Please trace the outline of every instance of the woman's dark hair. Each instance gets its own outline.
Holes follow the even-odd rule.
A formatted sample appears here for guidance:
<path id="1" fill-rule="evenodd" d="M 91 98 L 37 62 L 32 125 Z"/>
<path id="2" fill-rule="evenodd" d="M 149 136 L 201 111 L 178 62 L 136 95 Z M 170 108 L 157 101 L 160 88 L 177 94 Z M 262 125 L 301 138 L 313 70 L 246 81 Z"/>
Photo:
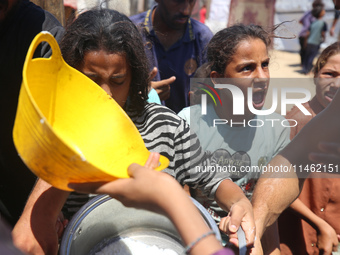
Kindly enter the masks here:
<path id="1" fill-rule="evenodd" d="M 104 50 L 110 53 L 124 54 L 126 57 L 131 69 L 131 73 L 132 77 L 129 94 L 129 98 L 124 107 L 124 110 L 142 112 L 148 97 L 149 73 L 148 61 L 145 53 L 142 39 L 139 31 L 128 17 L 114 10 L 102 9 L 97 10 L 89 10 L 79 15 L 77 19 L 67 26 L 65 33 L 61 41 L 60 46 L 63 57 L 70 66 L 77 68 L 82 64 L 86 53 L 92 51 Z"/>
<path id="2" fill-rule="evenodd" d="M 329 58 L 335 55 L 340 54 L 340 42 L 335 42 L 324 49 L 317 60 L 313 70 L 314 76 L 314 78 L 316 78 L 319 72 L 326 64 Z"/>
<path id="3" fill-rule="evenodd" d="M 215 71 L 220 74 L 223 74 L 226 67 L 232 60 L 233 56 L 237 50 L 238 46 L 242 41 L 250 39 L 259 39 L 263 41 L 267 48 L 271 46 L 272 42 L 272 38 L 275 37 L 273 31 L 279 26 L 275 26 L 271 33 L 264 30 L 261 26 L 257 25 L 252 25 L 236 24 L 232 26 L 221 30 L 214 35 L 207 46 L 207 55 L 208 61 L 211 66 L 211 71 Z"/>

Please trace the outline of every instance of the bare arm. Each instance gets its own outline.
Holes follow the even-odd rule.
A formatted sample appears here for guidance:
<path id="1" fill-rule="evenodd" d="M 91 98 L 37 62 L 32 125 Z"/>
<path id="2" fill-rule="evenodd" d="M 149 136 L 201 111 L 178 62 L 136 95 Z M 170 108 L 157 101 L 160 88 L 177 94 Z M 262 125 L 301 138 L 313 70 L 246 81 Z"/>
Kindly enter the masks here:
<path id="1" fill-rule="evenodd" d="M 12 233 L 14 242 L 16 246 L 26 253 L 35 255 L 40 254 L 57 254 L 58 250 L 58 236 L 56 226 L 59 214 L 70 192 L 68 192 L 57 189 L 53 187 L 44 181 L 39 179 L 32 192 L 27 202 L 22 215 L 14 228 Z"/>
<path id="2" fill-rule="evenodd" d="M 321 34 L 322 40 L 322 42 L 324 42 L 326 37 L 325 38 L 326 34 L 324 30 Z"/>
<path id="3" fill-rule="evenodd" d="M 298 180 L 297 174 L 301 177 L 307 177 L 309 174 L 303 171 L 294 173 L 292 165 L 301 165 L 302 169 L 306 166 L 310 166 L 311 162 L 308 155 L 313 152 L 320 152 L 319 145 L 320 141 L 340 143 L 339 129 L 340 131 L 340 118 L 338 112 L 340 108 L 340 92 L 338 91 L 330 105 L 310 121 L 288 145 L 268 164 L 272 166 L 284 166 L 292 171 L 285 174 L 281 173 L 277 175 L 264 174 L 259 180 L 255 188 L 252 201 L 257 232 L 257 236 L 261 237 L 266 227 L 272 224 L 283 210 L 289 206 L 298 196 L 303 184 L 303 179 Z"/>
<path id="4" fill-rule="evenodd" d="M 322 254 L 331 254 L 332 252 L 337 250 L 338 244 L 338 238 L 336 233 L 334 229 L 325 221 L 312 212 L 298 197 L 290 206 L 291 210 L 292 209 L 303 219 L 317 231 L 317 246 Z"/>
<path id="5" fill-rule="evenodd" d="M 261 239 L 262 236 L 266 228 L 274 223 L 283 210 L 287 208 L 298 196 L 300 191 L 299 187 L 300 185 L 299 180 L 296 175 L 292 173 L 292 176 L 289 178 L 277 177 L 278 178 L 272 177 L 267 178 L 261 177 L 256 184 L 252 200 L 253 207 L 256 227 L 256 233 L 257 239 Z M 290 165 L 289 161 L 288 161 L 279 154 L 269 164 L 278 165 L 282 164 Z"/>
<path id="6" fill-rule="evenodd" d="M 176 227 L 182 238 L 185 243 L 189 244 L 196 240 L 211 230 L 209 228 L 202 218 L 199 212 L 188 196 L 178 182 L 170 176 L 168 174 L 154 171 L 151 168 L 139 166 L 138 164 L 133 164 L 128 168 L 128 172 L 131 178 L 125 179 L 121 179 L 107 183 L 73 184 L 69 186 L 80 192 L 103 194 L 109 194 L 110 196 L 119 200 L 126 206 L 145 209 L 163 214 L 170 218 Z M 217 251 L 222 249 L 221 245 L 214 235 L 209 235 L 198 242 L 189 253 L 195 255 L 212 254 Z M 152 157 L 157 153 L 151 153 Z"/>
<path id="7" fill-rule="evenodd" d="M 330 35 L 333 36 L 334 36 L 334 32 L 336 24 L 338 19 L 335 19 L 335 17 L 332 23 L 332 25 L 330 29 Z"/>

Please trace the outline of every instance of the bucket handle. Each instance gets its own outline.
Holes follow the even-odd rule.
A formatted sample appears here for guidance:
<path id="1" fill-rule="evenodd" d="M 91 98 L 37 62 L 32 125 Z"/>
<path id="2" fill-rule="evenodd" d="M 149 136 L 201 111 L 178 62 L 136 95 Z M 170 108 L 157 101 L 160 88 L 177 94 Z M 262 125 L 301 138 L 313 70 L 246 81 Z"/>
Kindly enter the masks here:
<path id="1" fill-rule="evenodd" d="M 58 44 L 56 40 L 51 33 L 47 32 L 48 31 L 43 31 L 36 35 L 31 44 L 28 50 L 25 61 L 24 70 L 26 70 L 29 63 L 33 60 L 33 56 L 39 44 L 43 42 L 47 42 L 50 46 L 52 50 L 52 54 L 50 58 L 52 60 L 56 62 L 56 63 L 60 60 L 62 60 L 61 52 Z"/>
<path id="2" fill-rule="evenodd" d="M 62 64 L 63 64 L 63 60 L 59 46 L 56 40 L 51 33 L 47 32 L 48 31 L 43 31 L 36 35 L 34 39 L 32 41 L 27 53 L 23 69 L 23 83 L 26 87 L 28 93 L 30 94 L 30 89 L 26 86 L 28 86 L 27 78 L 26 74 L 28 73 L 28 68 L 30 64 L 30 63 L 34 61 L 33 56 L 39 44 L 43 42 L 47 42 L 50 46 L 52 50 L 52 53 L 50 58 L 48 58 L 48 61 L 52 61 L 54 65 L 60 68 L 61 68 Z M 49 119 L 50 124 L 52 125 L 54 117 L 54 110 L 53 112 L 55 100 L 53 96 L 51 100 L 51 101 Z M 55 96 L 55 92 L 51 94 Z M 42 58 L 45 59 L 47 58 Z"/>

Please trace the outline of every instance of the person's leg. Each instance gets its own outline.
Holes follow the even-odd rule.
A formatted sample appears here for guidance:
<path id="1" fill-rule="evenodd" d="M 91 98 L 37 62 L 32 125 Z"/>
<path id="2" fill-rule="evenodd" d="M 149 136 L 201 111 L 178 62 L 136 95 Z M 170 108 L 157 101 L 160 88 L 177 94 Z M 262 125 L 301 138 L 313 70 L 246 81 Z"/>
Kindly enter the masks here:
<path id="1" fill-rule="evenodd" d="M 311 53 L 309 61 L 309 65 L 308 66 L 309 68 L 308 73 L 312 70 L 313 66 L 313 62 L 319 51 L 319 47 L 321 46 L 318 45 L 312 45 L 311 49 Z"/>
<path id="2" fill-rule="evenodd" d="M 308 72 L 309 65 L 311 52 L 310 46 L 312 45 L 308 44 L 307 45 L 305 49 L 305 52 L 304 57 L 302 63 L 302 72 L 305 74 L 309 73 Z"/>
<path id="3" fill-rule="evenodd" d="M 303 60 L 305 56 L 305 51 L 306 51 L 305 49 L 306 45 L 305 47 L 305 42 L 306 38 L 302 36 L 300 38 L 299 36 L 300 51 L 301 67 L 303 64 Z"/>
<path id="4" fill-rule="evenodd" d="M 313 61 L 317 54 L 319 49 L 319 45 L 307 44 L 306 50 L 306 54 L 305 59 L 303 66 L 303 72 L 306 74 L 308 74 L 311 70 L 313 66 Z"/>

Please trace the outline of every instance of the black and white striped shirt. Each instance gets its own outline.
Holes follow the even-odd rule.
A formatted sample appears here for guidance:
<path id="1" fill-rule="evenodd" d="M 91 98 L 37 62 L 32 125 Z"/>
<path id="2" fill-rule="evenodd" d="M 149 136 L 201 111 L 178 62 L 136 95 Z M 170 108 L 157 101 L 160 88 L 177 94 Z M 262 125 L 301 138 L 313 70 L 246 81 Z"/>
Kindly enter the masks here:
<path id="1" fill-rule="evenodd" d="M 202 167 L 210 164 L 210 160 L 203 151 L 196 134 L 191 132 L 188 124 L 171 110 L 164 106 L 156 104 L 147 104 L 140 115 L 127 112 L 139 131 L 143 139 L 147 149 L 152 152 L 157 152 L 169 159 L 170 163 L 168 168 L 162 171 L 172 175 L 182 185 L 186 184 L 193 189 L 198 189 L 209 198 L 214 199 L 217 188 L 220 182 L 224 179 L 228 178 L 225 173 L 218 177 L 219 172 L 208 172 L 196 171 L 203 168 Z M 66 203 L 63 210 L 66 217 L 74 214 L 88 199 L 87 195 L 72 193 Z"/>

